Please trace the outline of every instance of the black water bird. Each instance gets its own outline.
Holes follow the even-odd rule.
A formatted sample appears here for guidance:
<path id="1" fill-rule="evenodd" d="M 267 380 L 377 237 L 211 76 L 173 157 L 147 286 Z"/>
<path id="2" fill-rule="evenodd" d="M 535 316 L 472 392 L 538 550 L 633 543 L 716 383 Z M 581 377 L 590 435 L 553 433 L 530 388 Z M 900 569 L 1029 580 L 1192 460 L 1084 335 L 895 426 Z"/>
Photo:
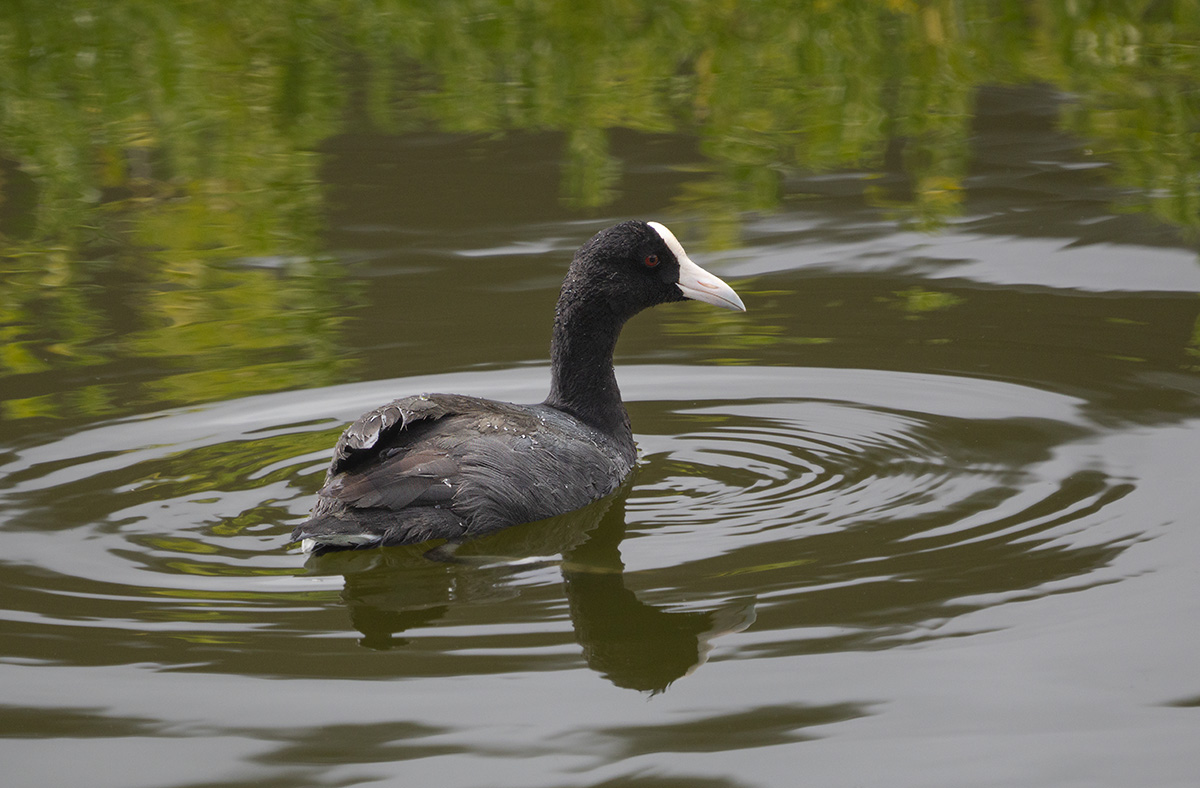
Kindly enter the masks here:
<path id="1" fill-rule="evenodd" d="M 363 415 L 343 432 L 310 518 L 295 528 L 291 537 L 309 551 L 417 543 L 436 538 L 458 542 L 520 523 L 543 519 L 577 509 L 614 491 L 633 469 L 636 452 L 628 415 L 623 405 L 613 367 L 613 352 L 623 323 L 642 310 L 663 303 L 692 299 L 744 312 L 742 300 L 726 283 L 694 264 L 672 232 L 657 222 L 628 221 L 599 232 L 575 253 L 557 302 L 551 348 L 551 390 L 543 404 L 520 405 L 452 394 L 427 394 L 399 399 Z"/>

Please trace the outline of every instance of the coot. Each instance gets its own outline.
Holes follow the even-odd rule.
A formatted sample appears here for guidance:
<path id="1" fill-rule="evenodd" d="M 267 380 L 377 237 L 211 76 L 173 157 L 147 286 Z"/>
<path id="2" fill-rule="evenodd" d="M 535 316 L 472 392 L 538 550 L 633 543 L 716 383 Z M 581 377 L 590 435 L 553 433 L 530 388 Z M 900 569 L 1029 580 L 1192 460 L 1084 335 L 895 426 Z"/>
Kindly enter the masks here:
<path id="1" fill-rule="evenodd" d="M 551 389 L 543 404 L 519 405 L 453 394 L 426 394 L 399 399 L 363 415 L 342 433 L 310 518 L 295 528 L 291 537 L 309 551 L 418 543 L 437 538 L 458 542 L 516 524 L 542 519 L 577 509 L 614 491 L 632 470 L 637 454 L 627 413 L 622 403 L 612 363 L 614 349 L 621 327 L 633 315 L 656 304 L 691 299 L 744 312 L 742 300 L 727 284 L 694 264 L 670 230 L 657 222 L 628 221 L 599 232 L 575 253 L 557 302 L 551 347 Z"/>

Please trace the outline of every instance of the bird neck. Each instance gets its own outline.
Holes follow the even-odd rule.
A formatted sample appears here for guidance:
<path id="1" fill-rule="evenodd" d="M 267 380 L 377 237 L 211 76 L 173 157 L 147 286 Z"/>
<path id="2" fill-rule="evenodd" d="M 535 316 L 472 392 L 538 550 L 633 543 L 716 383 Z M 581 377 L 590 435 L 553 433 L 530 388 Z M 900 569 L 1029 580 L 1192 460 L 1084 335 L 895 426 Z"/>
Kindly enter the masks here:
<path id="1" fill-rule="evenodd" d="M 545 404 L 568 413 L 583 422 L 609 435 L 633 443 L 628 415 L 623 405 L 613 366 L 613 353 L 625 318 L 614 313 L 602 299 L 576 299 L 570 289 L 565 287 L 557 305 L 551 349 L 551 388 Z"/>

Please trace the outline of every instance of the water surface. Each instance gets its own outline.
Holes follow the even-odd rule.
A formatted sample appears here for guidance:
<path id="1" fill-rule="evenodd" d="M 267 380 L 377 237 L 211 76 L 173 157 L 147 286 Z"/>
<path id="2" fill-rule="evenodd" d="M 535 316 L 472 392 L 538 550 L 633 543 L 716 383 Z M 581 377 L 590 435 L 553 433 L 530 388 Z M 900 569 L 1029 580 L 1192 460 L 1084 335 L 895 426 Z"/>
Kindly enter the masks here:
<path id="1" fill-rule="evenodd" d="M 362 105 L 305 151 L 317 180 L 275 199 L 307 237 L 255 225 L 250 207 L 226 207 L 205 247 L 156 211 L 176 204 L 136 193 L 128 221 L 159 229 L 158 247 L 83 242 L 74 256 L 32 245 L 34 219 L 9 205 L 0 458 L 0 743 L 6 786 L 162 786 L 322 785 L 566 786 L 1017 785 L 1191 785 L 1197 773 L 1200 509 L 1200 269 L 1195 242 L 1150 188 L 1113 175 L 1128 159 L 1096 156 L 1084 116 L 1092 100 L 1028 81 L 1013 87 L 977 86 L 952 190 L 932 181 L 919 137 L 872 166 L 755 165 L 754 126 L 720 127 L 722 104 L 696 129 L 616 127 L 603 144 L 620 177 L 559 131 L 516 128 L 500 136 L 451 127 L 455 92 L 440 93 L 443 126 L 383 130 Z M 544 397 L 553 302 L 571 251 L 599 228 L 632 215 L 668 222 L 696 260 L 735 285 L 749 308 L 744 316 L 685 302 L 635 317 L 618 346 L 618 375 L 639 443 L 640 467 L 619 493 L 571 515 L 514 528 L 461 549 L 459 562 L 439 561 L 422 546 L 305 557 L 286 538 L 310 508 L 338 431 L 360 413 L 401 394 L 444 390 L 528 403 Z M 770 204 L 749 200 L 767 171 Z"/>

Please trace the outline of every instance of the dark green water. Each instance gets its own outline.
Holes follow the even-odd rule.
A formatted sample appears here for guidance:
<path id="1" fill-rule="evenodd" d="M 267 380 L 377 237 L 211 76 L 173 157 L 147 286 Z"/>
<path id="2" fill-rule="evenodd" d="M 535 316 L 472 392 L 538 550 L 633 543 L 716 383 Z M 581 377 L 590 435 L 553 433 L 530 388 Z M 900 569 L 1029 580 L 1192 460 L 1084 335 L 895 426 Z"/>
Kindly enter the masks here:
<path id="1" fill-rule="evenodd" d="M 805 15 L 781 4 L 566 5 L 262 3 L 254 6 L 120 3 L 9 7 L 0 39 L 0 745 L 4 786 L 645 786 L 1191 786 L 1199 769 L 1200 645 L 1200 277 L 1195 230 L 1200 226 L 1200 18 L 1195 4 L 846 4 Z M 431 562 L 418 547 L 306 558 L 285 540 L 310 506 L 338 431 L 358 414 L 400 394 L 445 390 L 529 403 L 544 397 L 553 302 L 571 252 L 599 228 L 632 216 L 668 223 L 695 260 L 733 284 L 749 307 L 744 316 L 690 303 L 663 306 L 630 322 L 618 347 L 618 372 L 642 463 L 626 489 L 588 509 L 467 545 L 463 564 Z"/>

